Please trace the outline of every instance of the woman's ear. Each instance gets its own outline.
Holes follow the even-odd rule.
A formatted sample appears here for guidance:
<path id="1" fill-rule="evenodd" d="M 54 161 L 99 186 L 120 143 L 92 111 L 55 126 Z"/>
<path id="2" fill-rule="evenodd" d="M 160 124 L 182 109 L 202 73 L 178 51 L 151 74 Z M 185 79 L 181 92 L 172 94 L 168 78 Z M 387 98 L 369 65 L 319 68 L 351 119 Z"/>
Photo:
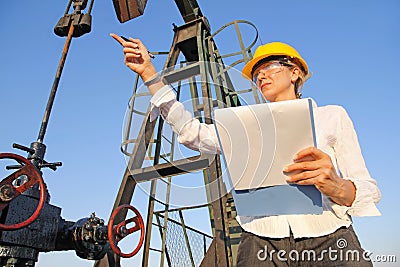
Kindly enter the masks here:
<path id="1" fill-rule="evenodd" d="M 294 83 L 298 80 L 300 71 L 300 69 L 296 67 L 292 69 L 291 74 L 291 82 Z"/>

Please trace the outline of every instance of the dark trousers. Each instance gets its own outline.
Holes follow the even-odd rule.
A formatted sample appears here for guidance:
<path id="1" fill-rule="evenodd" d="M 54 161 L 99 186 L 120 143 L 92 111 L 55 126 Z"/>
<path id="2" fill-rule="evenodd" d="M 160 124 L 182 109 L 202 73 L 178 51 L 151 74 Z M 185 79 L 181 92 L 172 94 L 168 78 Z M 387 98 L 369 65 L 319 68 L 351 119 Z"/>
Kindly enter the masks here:
<path id="1" fill-rule="evenodd" d="M 293 235 L 286 238 L 270 238 L 262 237 L 243 231 L 241 236 L 241 240 L 238 248 L 237 267 L 277 266 L 322 266 L 326 267 L 335 266 L 355 266 L 353 267 L 373 266 L 368 256 L 368 253 L 363 250 L 357 237 L 351 225 L 349 228 L 343 227 L 331 234 L 324 236 L 312 238 L 302 238 L 294 239 Z"/>

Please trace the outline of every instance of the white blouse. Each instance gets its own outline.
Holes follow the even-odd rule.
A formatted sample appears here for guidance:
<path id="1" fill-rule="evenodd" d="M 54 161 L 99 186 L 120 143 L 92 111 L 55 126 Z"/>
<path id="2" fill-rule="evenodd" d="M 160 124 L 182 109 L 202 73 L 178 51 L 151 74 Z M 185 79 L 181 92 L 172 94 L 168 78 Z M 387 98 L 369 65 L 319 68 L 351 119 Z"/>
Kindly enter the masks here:
<path id="1" fill-rule="evenodd" d="M 343 226 L 349 227 L 352 222 L 350 216 L 379 216 L 380 213 L 376 206 L 381 197 L 376 181 L 370 177 L 363 158 L 356 133 L 352 122 L 344 108 L 336 105 L 332 105 L 317 107 L 315 102 L 313 108 L 316 136 L 318 148 L 330 155 L 332 161 L 342 178 L 352 181 L 357 189 L 355 199 L 351 207 L 341 206 L 333 202 L 327 197 L 323 195 L 323 213 L 319 215 L 291 215 L 265 216 L 237 216 L 236 218 L 244 230 L 260 236 L 275 238 L 289 237 L 291 230 L 295 238 L 324 236 L 331 233 Z M 192 113 L 184 109 L 183 104 L 176 100 L 176 96 L 169 86 L 164 86 L 151 98 L 151 120 L 155 119 L 160 113 L 164 119 L 178 136 L 178 141 L 191 149 L 207 153 L 221 153 L 216 131 L 214 125 L 202 123 L 193 117 Z"/>

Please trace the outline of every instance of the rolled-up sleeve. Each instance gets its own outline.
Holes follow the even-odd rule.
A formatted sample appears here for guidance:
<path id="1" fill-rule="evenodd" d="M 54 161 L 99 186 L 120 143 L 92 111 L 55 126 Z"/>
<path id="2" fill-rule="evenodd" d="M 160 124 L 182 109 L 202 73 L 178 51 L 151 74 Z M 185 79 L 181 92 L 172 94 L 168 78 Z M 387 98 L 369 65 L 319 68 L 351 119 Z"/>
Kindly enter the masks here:
<path id="1" fill-rule="evenodd" d="M 340 207 L 341 210 L 352 216 L 379 216 L 381 214 L 375 205 L 381 200 L 381 194 L 376 181 L 370 175 L 366 167 L 364 159 L 361 150 L 356 132 L 354 128 L 353 123 L 344 108 L 339 107 L 339 111 L 340 119 L 338 127 L 337 141 L 334 147 L 338 167 L 343 178 L 352 181 L 356 189 L 356 194 L 355 199 L 350 207 Z M 338 212 L 338 207 L 332 207 Z"/>
<path id="2" fill-rule="evenodd" d="M 187 147 L 194 150 L 209 154 L 217 154 L 221 153 L 219 144 L 214 124 L 209 124 L 201 123 L 198 119 L 193 117 L 192 113 L 186 110 L 183 104 L 176 100 L 176 97 L 170 86 L 166 85 L 154 94 L 154 95 L 150 101 L 151 105 L 150 116 L 151 121 L 157 118 L 160 114 L 166 122 L 171 126 L 173 131 L 178 135 L 178 142 L 181 143 Z"/>

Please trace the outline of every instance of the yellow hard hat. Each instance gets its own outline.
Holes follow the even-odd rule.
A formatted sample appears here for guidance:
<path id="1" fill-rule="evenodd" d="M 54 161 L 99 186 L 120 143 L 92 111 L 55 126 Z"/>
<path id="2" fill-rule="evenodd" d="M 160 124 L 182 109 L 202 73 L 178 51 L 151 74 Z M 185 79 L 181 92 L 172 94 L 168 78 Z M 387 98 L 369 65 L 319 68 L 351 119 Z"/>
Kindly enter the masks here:
<path id="1" fill-rule="evenodd" d="M 244 67 L 242 71 L 242 75 L 246 78 L 252 80 L 252 71 L 254 66 L 261 60 L 270 56 L 288 56 L 289 58 L 293 58 L 297 59 L 302 66 L 305 72 L 305 75 L 308 75 L 308 66 L 304 59 L 300 55 L 293 47 L 287 44 L 280 42 L 273 42 L 263 45 L 259 46 L 256 50 L 253 59 L 248 62 Z"/>

